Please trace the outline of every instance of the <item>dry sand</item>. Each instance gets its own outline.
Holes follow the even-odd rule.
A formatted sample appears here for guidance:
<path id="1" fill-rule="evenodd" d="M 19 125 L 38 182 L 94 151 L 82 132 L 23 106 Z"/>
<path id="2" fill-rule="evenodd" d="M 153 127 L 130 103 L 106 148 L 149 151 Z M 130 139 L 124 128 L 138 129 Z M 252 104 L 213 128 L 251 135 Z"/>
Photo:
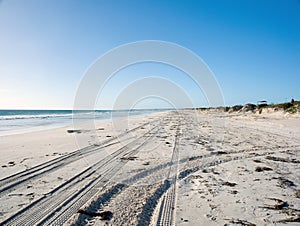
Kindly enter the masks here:
<path id="1" fill-rule="evenodd" d="M 291 225 L 299 225 L 300 205 L 300 165 L 300 116 L 285 115 L 281 112 L 257 114 L 249 113 L 230 114 L 217 112 L 199 112 L 184 110 L 186 111 L 156 113 L 144 116 L 110 122 L 100 122 L 96 124 L 96 130 L 89 130 L 83 127 L 73 133 L 69 133 L 72 128 L 62 128 L 9 136 L 0 137 L 1 156 L 0 163 L 1 170 L 0 191 L 0 222 L 9 225 L 35 224 L 62 225 L 234 225 L 282 225 L 286 222 Z"/>

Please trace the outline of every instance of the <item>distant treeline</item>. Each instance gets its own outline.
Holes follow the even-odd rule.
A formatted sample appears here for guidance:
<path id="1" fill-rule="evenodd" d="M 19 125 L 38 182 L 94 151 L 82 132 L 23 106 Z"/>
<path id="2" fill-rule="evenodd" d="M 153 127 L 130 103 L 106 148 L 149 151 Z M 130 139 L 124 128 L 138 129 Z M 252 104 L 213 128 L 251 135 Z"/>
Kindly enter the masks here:
<path id="1" fill-rule="evenodd" d="M 258 111 L 260 114 L 262 111 L 262 109 L 267 108 L 273 109 L 274 111 L 278 110 L 282 110 L 289 113 L 300 113 L 300 101 L 296 101 L 293 99 L 289 102 L 282 103 L 276 104 L 269 104 L 265 101 L 258 102 L 258 104 L 253 104 L 249 103 L 244 105 L 238 105 L 222 107 L 210 108 L 204 108 L 206 107 L 200 108 L 196 108 L 194 109 L 203 111 L 208 110 L 214 110 L 212 109 L 221 110 L 231 113 L 232 112 L 246 112 L 250 111 L 254 112 Z"/>

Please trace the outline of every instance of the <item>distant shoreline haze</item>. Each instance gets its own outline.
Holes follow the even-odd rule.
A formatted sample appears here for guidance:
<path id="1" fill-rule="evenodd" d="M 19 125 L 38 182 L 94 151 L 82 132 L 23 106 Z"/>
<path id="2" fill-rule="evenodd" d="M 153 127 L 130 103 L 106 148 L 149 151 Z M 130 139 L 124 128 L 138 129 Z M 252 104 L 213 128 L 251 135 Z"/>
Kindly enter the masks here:
<path id="1" fill-rule="evenodd" d="M 166 111 L 166 109 L 138 109 L 136 110 L 81 110 L 77 111 L 69 110 L 0 110 L 0 135 L 8 135 L 21 133 L 33 131 L 53 128 L 57 128 L 70 125 L 72 124 L 72 120 L 74 117 L 79 120 L 86 120 L 107 121 L 111 120 L 112 112 L 114 117 L 130 117 L 157 112 Z"/>

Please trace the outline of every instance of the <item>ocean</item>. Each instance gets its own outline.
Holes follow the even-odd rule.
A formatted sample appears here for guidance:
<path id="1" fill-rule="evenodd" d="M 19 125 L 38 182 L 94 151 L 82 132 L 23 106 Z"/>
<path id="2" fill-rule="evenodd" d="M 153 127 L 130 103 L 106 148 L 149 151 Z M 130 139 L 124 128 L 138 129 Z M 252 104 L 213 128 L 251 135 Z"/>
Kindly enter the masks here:
<path id="1" fill-rule="evenodd" d="M 72 110 L 0 110 L 0 136 L 6 135 L 17 134 L 35 131 L 62 127 L 70 125 L 73 123 L 73 117 L 80 121 L 88 120 L 103 121 L 108 121 L 112 119 L 112 117 L 131 117 L 139 115 L 148 114 L 153 112 L 164 111 L 155 109 L 151 110 L 147 109 L 145 110 L 100 110 L 90 111 L 86 110 L 73 112 Z"/>

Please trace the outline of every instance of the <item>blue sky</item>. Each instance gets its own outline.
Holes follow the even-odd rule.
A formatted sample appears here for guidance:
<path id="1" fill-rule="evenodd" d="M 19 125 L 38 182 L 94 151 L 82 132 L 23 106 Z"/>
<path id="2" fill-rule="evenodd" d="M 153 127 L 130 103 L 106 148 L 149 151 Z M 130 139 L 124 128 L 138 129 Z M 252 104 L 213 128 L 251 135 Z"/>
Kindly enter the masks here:
<path id="1" fill-rule="evenodd" d="M 176 43 L 191 50 L 202 58 L 214 73 L 222 90 L 226 105 L 241 104 L 258 101 L 263 99 L 274 103 L 288 101 L 292 98 L 300 100 L 300 1 L 296 0 L 202 0 L 178 1 L 114 0 L 98 1 L 55 0 L 41 1 L 1 0 L 0 5 L 0 109 L 72 109 L 76 90 L 87 68 L 100 56 L 111 49 L 126 43 L 143 40 L 162 40 Z M 120 72 L 104 90 L 97 108 L 111 108 L 114 99 L 123 85 L 146 74 L 165 77 L 179 84 L 189 93 L 195 105 L 200 106 L 207 104 L 200 90 L 189 81 L 185 75 L 173 70 L 153 65 L 145 65 Z M 151 101 L 147 101 L 142 107 L 151 107 Z"/>

